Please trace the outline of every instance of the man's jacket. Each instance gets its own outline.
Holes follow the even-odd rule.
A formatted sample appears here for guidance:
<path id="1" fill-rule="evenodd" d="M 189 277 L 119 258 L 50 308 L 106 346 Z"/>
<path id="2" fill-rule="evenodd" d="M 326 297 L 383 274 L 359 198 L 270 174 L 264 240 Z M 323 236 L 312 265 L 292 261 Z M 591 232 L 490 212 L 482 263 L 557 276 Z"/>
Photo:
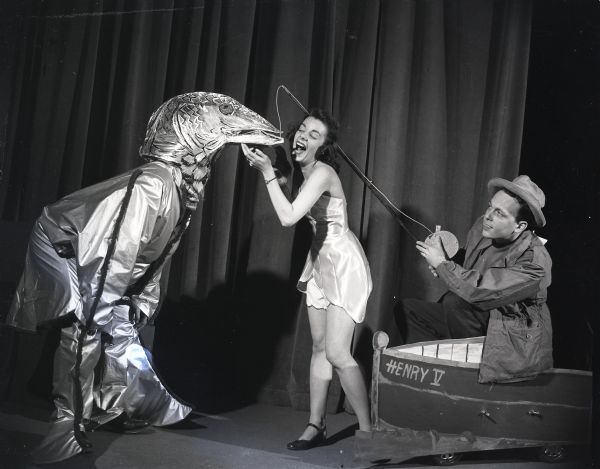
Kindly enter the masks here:
<path id="1" fill-rule="evenodd" d="M 530 379 L 553 366 L 552 353 L 552 328 L 549 310 L 546 304 L 547 289 L 551 282 L 551 257 L 541 241 L 532 231 L 525 231 L 511 245 L 502 259 L 483 271 L 474 270 L 473 266 L 482 252 L 491 246 L 491 240 L 482 236 L 482 217 L 475 222 L 468 235 L 463 266 L 451 261 L 443 262 L 436 269 L 440 277 L 447 285 L 450 290 L 477 308 L 490 311 L 490 315 L 479 374 L 479 382 L 508 382 Z"/>

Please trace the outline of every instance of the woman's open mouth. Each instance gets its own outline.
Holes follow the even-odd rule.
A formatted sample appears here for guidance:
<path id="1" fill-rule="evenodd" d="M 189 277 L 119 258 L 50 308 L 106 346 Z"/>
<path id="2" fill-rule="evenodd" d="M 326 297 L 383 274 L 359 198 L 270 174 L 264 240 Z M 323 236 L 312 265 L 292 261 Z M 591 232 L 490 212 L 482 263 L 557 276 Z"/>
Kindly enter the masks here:
<path id="1" fill-rule="evenodd" d="M 300 142 L 296 142 L 296 143 L 293 149 L 293 153 L 296 154 L 300 152 L 302 152 L 306 150 L 306 146 L 304 143 Z"/>

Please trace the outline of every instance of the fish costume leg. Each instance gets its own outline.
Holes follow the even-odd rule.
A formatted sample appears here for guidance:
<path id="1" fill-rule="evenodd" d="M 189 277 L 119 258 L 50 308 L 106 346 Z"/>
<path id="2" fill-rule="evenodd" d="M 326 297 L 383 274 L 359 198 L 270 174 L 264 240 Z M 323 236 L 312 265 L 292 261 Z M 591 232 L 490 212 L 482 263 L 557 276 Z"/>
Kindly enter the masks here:
<path id="1" fill-rule="evenodd" d="M 104 423 L 117 416 L 124 410 L 129 419 L 143 420 L 154 426 L 170 425 L 182 420 L 191 412 L 192 408 L 182 403 L 167 390 L 152 367 L 150 352 L 141 345 L 137 331 L 129 319 L 129 308 L 124 305 L 114 307 L 112 321 L 103 329 L 110 334 L 111 340 L 104 346 L 104 361 L 101 381 L 94 393 L 95 405 L 102 410 L 101 414 L 93 418 L 100 423 Z"/>
<path id="2" fill-rule="evenodd" d="M 84 338 L 82 359 L 79 370 L 79 385 L 76 381 L 75 367 L 76 363 L 76 351 L 80 338 L 82 326 L 79 322 L 75 322 L 71 325 L 62 329 L 60 343 L 54 358 L 54 370 L 53 385 L 54 403 L 56 408 L 49 432 L 32 454 L 33 460 L 36 464 L 58 462 L 80 453 L 85 449 L 76 438 L 74 427 L 75 416 L 72 409 L 76 408 L 76 386 L 81 386 L 84 407 L 83 412 L 84 418 L 89 418 L 92 412 L 94 369 L 100 357 L 101 350 L 100 335 L 98 331 L 90 331 Z"/>

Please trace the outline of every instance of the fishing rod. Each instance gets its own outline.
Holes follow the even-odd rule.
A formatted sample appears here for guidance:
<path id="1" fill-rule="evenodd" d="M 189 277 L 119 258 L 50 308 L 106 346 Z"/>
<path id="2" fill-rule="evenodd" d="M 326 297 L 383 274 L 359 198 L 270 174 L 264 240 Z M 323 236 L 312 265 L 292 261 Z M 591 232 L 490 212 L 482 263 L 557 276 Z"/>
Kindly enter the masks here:
<path id="1" fill-rule="evenodd" d="M 335 147 L 338 152 L 373 194 L 392 215 L 409 236 L 416 241 L 420 240 L 408 229 L 401 217 L 405 217 L 427 230 L 429 233 L 425 241 L 428 244 L 434 244 L 438 236 L 449 258 L 453 257 L 458 250 L 458 242 L 455 236 L 451 233 L 447 231 L 442 231 L 440 225 L 436 226 L 436 231 L 434 232 L 422 223 L 411 217 L 394 205 L 389 199 L 364 173 L 354 160 L 348 156 L 336 141 Z M 280 127 L 281 129 L 281 120 L 279 114 L 279 108 L 277 102 L 277 97 L 280 89 L 284 90 L 292 100 L 306 115 L 310 113 L 285 85 L 279 85 L 276 97 L 276 104 Z"/>

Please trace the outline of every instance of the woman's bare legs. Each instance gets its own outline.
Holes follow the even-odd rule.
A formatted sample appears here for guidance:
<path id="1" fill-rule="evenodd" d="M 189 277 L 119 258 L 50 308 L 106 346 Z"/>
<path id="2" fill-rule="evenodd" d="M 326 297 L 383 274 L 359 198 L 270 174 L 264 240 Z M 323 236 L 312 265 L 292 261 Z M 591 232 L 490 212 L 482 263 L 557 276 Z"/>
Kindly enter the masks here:
<path id="1" fill-rule="evenodd" d="M 309 376 L 310 394 L 310 414 L 309 421 L 320 428 L 323 426 L 325 418 L 328 389 L 332 378 L 332 366 L 326 357 L 325 347 L 327 320 L 327 312 L 323 309 L 317 309 L 311 306 L 307 307 L 312 340 L 312 351 Z M 299 439 L 308 440 L 313 438 L 318 431 L 314 428 L 308 425 Z"/>
<path id="2" fill-rule="evenodd" d="M 360 430 L 369 431 L 371 426 L 368 399 L 365 383 L 361 372 L 355 360 L 350 353 L 355 324 L 344 309 L 330 304 L 327 311 L 308 306 L 309 321 L 313 343 L 310 370 L 310 414 L 309 421 L 319 427 L 324 425 L 326 410 L 327 395 L 332 375 L 332 368 L 336 369 L 343 389 L 357 417 Z M 313 438 L 318 431 L 309 425 L 299 439 L 308 440 Z"/>
<path id="3" fill-rule="evenodd" d="M 325 338 L 327 359 L 337 371 L 341 385 L 357 417 L 360 430 L 367 431 L 371 430 L 370 414 L 366 386 L 360 368 L 351 354 L 351 344 L 355 326 L 354 322 L 344 309 L 330 304 L 327 313 L 326 340 Z"/>

